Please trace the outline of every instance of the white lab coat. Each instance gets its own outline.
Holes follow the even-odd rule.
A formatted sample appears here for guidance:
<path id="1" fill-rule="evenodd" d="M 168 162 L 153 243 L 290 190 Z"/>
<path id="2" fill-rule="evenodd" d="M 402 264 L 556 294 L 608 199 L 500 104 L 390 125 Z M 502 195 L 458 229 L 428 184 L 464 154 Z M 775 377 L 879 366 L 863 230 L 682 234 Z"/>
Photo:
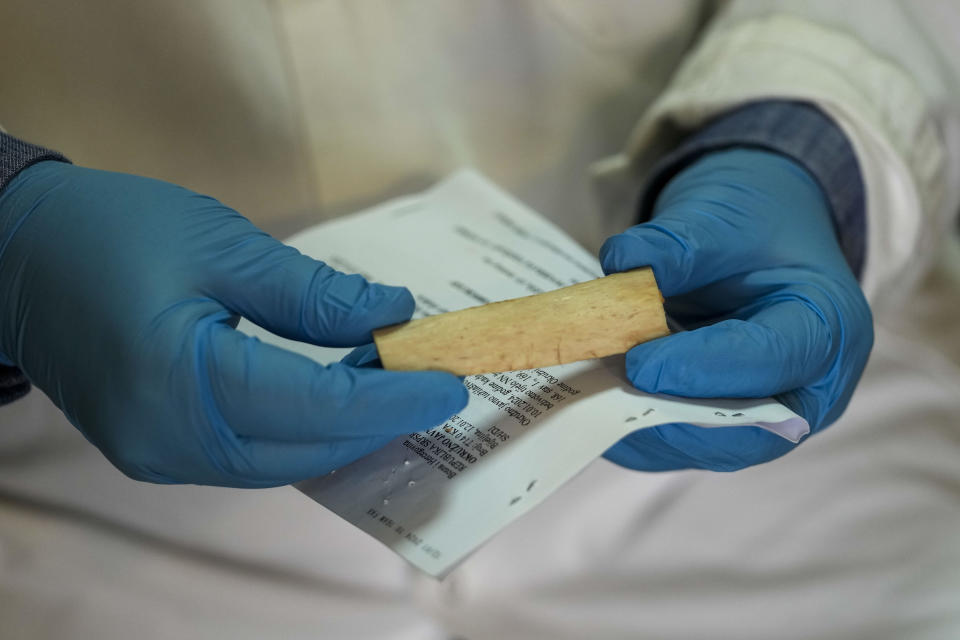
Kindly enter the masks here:
<path id="1" fill-rule="evenodd" d="M 632 221 L 616 195 L 636 188 L 636 176 L 683 131 L 740 102 L 769 96 L 815 101 L 838 121 L 855 145 L 867 187 L 869 224 L 866 287 L 877 316 L 877 347 L 850 408 L 838 423 L 779 461 L 733 474 L 694 472 L 640 475 L 599 460 L 538 508 L 512 525 L 441 583 L 422 577 L 384 548 L 289 488 L 255 491 L 146 485 L 126 479 L 77 433 L 38 391 L 0 411 L 0 638 L 721 638 L 960 638 L 960 328 L 957 324 L 959 252 L 941 243 L 960 199 L 959 67 L 960 9 L 952 2 L 779 3 L 735 2 L 701 32 L 706 13 L 698 2 L 310 2 L 306 0 L 44 3 L 21 1 L 0 6 L 0 118 L 12 134 L 59 148 L 79 163 L 161 177 L 219 197 L 279 235 L 399 193 L 419 189 L 461 165 L 475 166 L 591 247 Z"/>

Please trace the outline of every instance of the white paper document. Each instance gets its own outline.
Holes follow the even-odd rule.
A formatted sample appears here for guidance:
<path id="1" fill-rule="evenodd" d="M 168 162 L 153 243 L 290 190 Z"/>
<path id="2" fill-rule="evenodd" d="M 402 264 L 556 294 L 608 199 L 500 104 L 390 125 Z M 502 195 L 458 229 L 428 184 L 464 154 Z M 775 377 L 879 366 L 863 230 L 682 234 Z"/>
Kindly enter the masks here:
<path id="1" fill-rule="evenodd" d="M 387 446 L 328 475 L 297 484 L 299 490 L 385 544 L 424 572 L 442 577 L 493 534 L 543 500 L 623 436 L 637 429 L 677 421 L 709 427 L 755 424 L 796 442 L 810 430 L 805 421 L 775 400 L 688 400 L 646 394 L 633 389 L 625 377 L 623 355 L 540 369 L 466 377 L 471 402 L 460 414 L 429 430 L 398 438 Z M 554 289 L 603 275 L 597 260 L 549 222 L 474 172 L 459 172 L 428 191 L 309 229 L 287 240 L 290 245 L 341 270 L 361 274 L 374 281 L 408 286 L 416 297 L 418 317 Z M 339 359 L 350 350 L 324 348 L 283 340 L 245 322 L 239 329 L 326 363 Z"/>

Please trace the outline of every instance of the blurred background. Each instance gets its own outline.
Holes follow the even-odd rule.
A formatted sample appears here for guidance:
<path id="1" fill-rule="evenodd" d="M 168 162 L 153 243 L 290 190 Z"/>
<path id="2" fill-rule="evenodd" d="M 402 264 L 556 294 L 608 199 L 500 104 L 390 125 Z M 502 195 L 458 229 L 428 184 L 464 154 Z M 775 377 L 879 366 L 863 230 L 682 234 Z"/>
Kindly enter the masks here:
<path id="1" fill-rule="evenodd" d="M 290 488 L 251 491 L 137 483 L 113 468 L 38 390 L 0 411 L 0 638 L 699 638 L 960 638 L 960 583 L 960 264 L 955 223 L 932 240 L 923 259 L 932 265 L 911 287 L 909 296 L 877 318 L 877 349 L 845 419 L 782 461 L 729 475 L 694 472 L 635 474 L 600 460 L 531 514 L 510 527 L 442 583 L 423 577 L 383 547 Z M 623 152 L 637 123 L 708 29 L 785 11 L 839 31 L 872 19 L 880 26 L 850 35 L 861 47 L 894 46 L 899 25 L 913 34 L 903 46 L 918 87 L 932 86 L 924 68 L 954 79 L 930 95 L 944 149 L 944 203 L 958 191 L 956 62 L 925 51 L 921 43 L 960 46 L 957 3 L 831 3 L 740 3 L 746 7 L 699 1 L 249 0 L 4 0 L 0 9 L 0 124 L 13 136 L 59 150 L 76 164 L 155 177 L 215 196 L 280 239 L 300 229 L 427 186 L 461 166 L 475 167 L 596 252 L 606 235 L 632 224 L 643 166 L 609 184 L 593 163 Z M 672 119 L 641 151 L 652 163 L 669 150 L 702 114 L 692 109 Z M 898 66 L 891 53 L 877 49 L 877 58 Z"/>

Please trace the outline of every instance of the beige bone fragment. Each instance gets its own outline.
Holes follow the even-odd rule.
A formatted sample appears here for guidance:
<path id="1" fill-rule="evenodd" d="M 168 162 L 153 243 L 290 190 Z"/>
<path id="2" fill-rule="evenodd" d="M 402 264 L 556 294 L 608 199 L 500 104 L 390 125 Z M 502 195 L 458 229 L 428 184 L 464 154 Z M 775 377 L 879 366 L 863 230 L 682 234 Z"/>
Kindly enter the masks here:
<path id="1" fill-rule="evenodd" d="M 662 298 L 651 269 L 641 268 L 604 277 L 552 291 L 432 316 L 376 330 L 373 335 L 384 368 L 396 370 L 443 370 L 459 375 L 468 375 L 544 367 L 622 353 L 642 342 L 668 334 Z"/>

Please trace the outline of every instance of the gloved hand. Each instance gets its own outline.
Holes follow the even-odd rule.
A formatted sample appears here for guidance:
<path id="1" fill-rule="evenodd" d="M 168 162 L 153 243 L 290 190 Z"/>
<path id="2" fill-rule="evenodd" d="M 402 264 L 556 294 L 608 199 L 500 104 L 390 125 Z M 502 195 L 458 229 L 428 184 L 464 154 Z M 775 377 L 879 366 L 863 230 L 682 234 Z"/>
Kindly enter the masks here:
<path id="1" fill-rule="evenodd" d="M 327 346 L 351 346 L 371 342 L 371 329 L 409 319 L 415 304 L 407 289 L 368 283 L 359 275 L 344 275 L 272 239 L 234 211 L 211 198 L 153 179 L 86 169 L 58 162 L 41 162 L 22 171 L 0 195 L 0 354 L 52 398 L 68 419 L 122 471 L 135 479 L 164 483 L 183 482 L 244 487 L 275 486 L 328 472 L 385 444 L 394 437 L 436 425 L 465 406 L 468 394 L 456 376 L 438 372 L 401 373 L 336 364 L 327 366 L 244 335 L 234 329 L 241 315 L 281 336 Z"/>
<path id="2" fill-rule="evenodd" d="M 871 311 L 839 247 L 827 201 L 815 180 L 799 165 L 779 154 L 759 150 L 735 149 L 708 154 L 673 177 L 656 200 L 653 219 L 608 239 L 599 253 L 606 274 L 650 264 L 666 299 L 667 312 L 689 330 L 634 347 L 626 356 L 627 376 L 640 391 L 691 397 L 775 397 L 807 420 L 813 433 L 835 421 L 843 411 L 867 361 L 873 338 Z M 796 445 L 757 427 L 701 428 L 677 423 L 634 432 L 607 451 L 606 458 L 639 471 L 689 468 L 733 470 L 775 459 Z"/>

